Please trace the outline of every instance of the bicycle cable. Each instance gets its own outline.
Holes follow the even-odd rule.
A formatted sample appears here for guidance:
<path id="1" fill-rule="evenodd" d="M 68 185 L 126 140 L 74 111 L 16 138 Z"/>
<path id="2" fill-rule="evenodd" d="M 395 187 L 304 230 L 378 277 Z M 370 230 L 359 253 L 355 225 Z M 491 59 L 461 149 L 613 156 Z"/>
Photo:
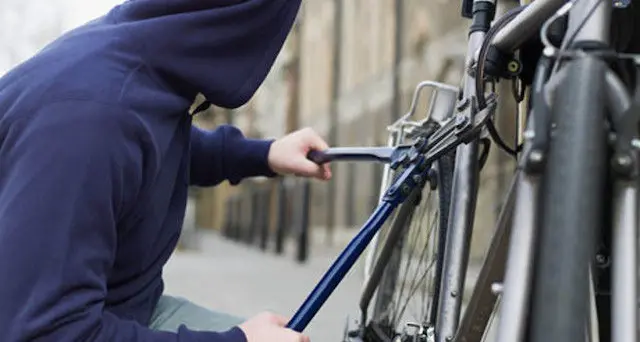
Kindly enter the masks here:
<path id="1" fill-rule="evenodd" d="M 545 49 L 551 50 L 550 57 L 554 58 L 550 76 L 557 72 L 561 64 L 562 58 L 570 59 L 588 55 L 594 57 L 598 57 L 605 59 L 615 60 L 623 70 L 625 66 L 620 62 L 626 59 L 633 60 L 635 64 L 640 64 L 640 54 L 618 52 L 614 50 L 598 50 L 586 51 L 581 49 L 571 50 L 569 48 L 574 41 L 577 35 L 584 27 L 589 18 L 593 15 L 598 7 L 604 0 L 595 2 L 581 21 L 568 39 L 563 41 L 560 47 L 554 46 L 549 39 L 548 31 L 550 26 L 557 20 L 568 14 L 570 10 L 579 0 L 574 0 L 562 6 L 551 18 L 544 22 L 540 32 L 542 42 Z M 627 85 L 631 83 L 627 74 L 623 73 L 620 76 Z"/>
<path id="2" fill-rule="evenodd" d="M 478 59 L 476 63 L 475 82 L 475 90 L 478 109 L 482 110 L 486 107 L 485 84 L 484 68 L 490 44 L 493 39 L 499 30 L 503 28 L 521 12 L 527 6 L 521 6 L 512 9 L 500 16 L 487 32 L 484 39 L 478 54 Z M 517 157 L 517 153 L 521 150 L 521 145 L 514 148 L 509 147 L 497 131 L 492 118 L 488 118 L 485 125 L 489 134 L 498 147 L 513 157 Z"/>
<path id="3" fill-rule="evenodd" d="M 565 4 L 557 11 L 556 11 L 552 17 L 546 20 L 541 28 L 541 40 L 546 48 L 551 48 L 556 58 L 554 60 L 551 72 L 551 75 L 555 74 L 558 70 L 560 66 L 562 57 L 568 52 L 569 46 L 573 43 L 576 38 L 578 33 L 583 29 L 587 22 L 595 12 L 601 2 L 606 0 L 596 1 L 586 14 L 568 39 L 564 40 L 559 49 L 556 47 L 549 41 L 547 32 L 552 23 L 568 14 L 570 10 L 579 0 L 574 0 Z"/>
<path id="4" fill-rule="evenodd" d="M 481 110 L 486 107 L 485 82 L 484 69 L 490 45 L 498 31 L 499 31 L 503 28 L 521 12 L 526 8 L 526 5 L 511 9 L 497 19 L 493 25 L 489 29 L 485 35 L 484 39 L 479 51 L 476 64 L 475 90 L 479 108 Z"/>
<path id="5" fill-rule="evenodd" d="M 496 20 L 486 34 L 478 54 L 478 59 L 476 63 L 475 91 L 479 110 L 486 107 L 485 83 L 486 83 L 484 71 L 487 55 L 493 39 L 499 30 L 503 29 L 505 26 L 526 8 L 526 5 L 511 9 Z M 568 48 L 573 42 L 578 34 L 595 11 L 600 3 L 600 0 L 595 3 L 568 39 L 558 48 L 551 43 L 548 36 L 549 27 L 557 20 L 568 13 L 571 8 L 580 0 L 573 0 L 562 7 L 550 18 L 544 22 L 541 28 L 541 39 L 544 46 L 551 48 L 555 57 L 554 63 L 551 74 L 558 70 L 559 64 L 558 60 L 563 57 L 568 56 L 577 56 L 575 52 L 569 52 Z M 516 157 L 518 152 L 523 148 L 520 144 L 514 148 L 509 147 L 499 134 L 493 122 L 492 118 L 488 118 L 486 125 L 487 129 L 492 139 L 501 149 L 510 155 Z M 623 54 L 607 51 L 599 51 L 597 52 L 589 52 L 591 55 L 608 56 L 619 58 L 629 58 L 640 62 L 640 55 L 636 54 Z M 524 89 L 522 89 L 516 94 L 514 85 L 514 98 L 519 99 Z"/>

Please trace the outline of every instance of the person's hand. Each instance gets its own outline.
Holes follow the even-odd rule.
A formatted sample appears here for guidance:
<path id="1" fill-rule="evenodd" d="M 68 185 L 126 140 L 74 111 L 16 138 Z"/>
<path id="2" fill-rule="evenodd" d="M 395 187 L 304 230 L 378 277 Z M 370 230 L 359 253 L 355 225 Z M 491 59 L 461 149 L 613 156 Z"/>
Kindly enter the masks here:
<path id="1" fill-rule="evenodd" d="M 287 321 L 284 317 L 267 312 L 258 315 L 239 325 L 239 327 L 244 333 L 248 342 L 310 342 L 310 338 L 290 329 L 285 328 Z"/>
<path id="2" fill-rule="evenodd" d="M 268 155 L 268 162 L 271 169 L 275 172 L 282 175 L 293 174 L 306 177 L 312 177 L 323 180 L 329 180 L 331 177 L 331 172 L 328 164 L 318 165 L 307 158 L 307 154 L 312 150 L 324 150 L 328 148 L 327 144 L 316 132 L 309 128 L 305 128 L 300 130 L 293 132 L 273 142 Z"/>

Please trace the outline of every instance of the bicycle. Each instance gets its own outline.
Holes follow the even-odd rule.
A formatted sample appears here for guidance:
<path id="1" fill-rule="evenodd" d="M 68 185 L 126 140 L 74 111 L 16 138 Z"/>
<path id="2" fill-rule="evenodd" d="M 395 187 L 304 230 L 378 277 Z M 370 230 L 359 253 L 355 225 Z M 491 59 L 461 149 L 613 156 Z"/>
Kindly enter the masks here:
<path id="1" fill-rule="evenodd" d="M 378 207 L 316 286 L 287 326 L 301 332 L 373 239 L 366 282 L 360 299 L 361 318 L 358 326 L 345 334 L 345 341 L 482 341 L 493 328 L 498 341 L 637 341 L 638 166 L 640 98 L 640 72 L 626 30 L 609 31 L 633 22 L 634 8 L 629 1 L 581 0 L 537 0 L 518 6 L 495 19 L 496 2 L 484 0 L 462 1 L 462 15 L 471 19 L 464 78 L 460 87 L 427 81 L 418 84 L 408 113 L 390 127 L 389 145 L 385 147 L 332 148 L 309 153 L 309 158 L 318 163 L 333 161 L 379 161 L 386 164 Z M 517 166 L 488 250 L 467 307 L 461 316 L 461 302 L 480 172 L 492 141 L 517 159 Z M 518 146 L 509 147 L 492 124 L 499 98 L 494 84 L 509 79 L 521 89 L 513 94 L 522 102 L 518 114 Z M 421 299 L 408 300 L 402 306 L 394 300 L 408 289 L 397 281 L 401 273 L 422 279 Z M 422 246 L 433 259 L 420 275 L 419 269 L 408 266 L 417 259 L 405 256 L 404 250 Z M 425 117 L 415 121 L 416 104 L 423 89 L 433 89 L 431 104 Z M 418 213 L 429 204 L 436 204 L 442 214 L 432 221 L 436 227 L 424 229 Z M 420 307 L 420 322 L 406 322 L 407 306 Z M 412 285 L 408 293 L 418 292 Z"/>

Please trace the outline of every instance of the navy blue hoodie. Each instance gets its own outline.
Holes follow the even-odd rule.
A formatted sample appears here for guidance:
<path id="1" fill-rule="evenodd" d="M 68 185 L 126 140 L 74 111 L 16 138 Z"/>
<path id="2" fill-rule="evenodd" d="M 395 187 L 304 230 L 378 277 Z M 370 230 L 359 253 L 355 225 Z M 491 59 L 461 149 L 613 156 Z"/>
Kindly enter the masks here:
<path id="1" fill-rule="evenodd" d="M 238 327 L 222 333 L 196 332 L 181 327 L 178 333 L 158 332 L 146 328 L 155 305 L 163 290 L 162 268 L 176 245 L 181 228 L 189 185 L 211 186 L 226 180 L 234 184 L 249 176 L 274 176 L 266 160 L 271 141 L 249 140 L 231 125 L 208 131 L 193 128 L 188 110 L 198 91 L 214 104 L 234 108 L 247 102 L 265 78 L 290 29 L 300 5 L 300 0 L 131 0 L 112 10 L 106 15 L 62 36 L 0 79 L 0 341 L 192 341 L 233 342 L 246 340 Z"/>

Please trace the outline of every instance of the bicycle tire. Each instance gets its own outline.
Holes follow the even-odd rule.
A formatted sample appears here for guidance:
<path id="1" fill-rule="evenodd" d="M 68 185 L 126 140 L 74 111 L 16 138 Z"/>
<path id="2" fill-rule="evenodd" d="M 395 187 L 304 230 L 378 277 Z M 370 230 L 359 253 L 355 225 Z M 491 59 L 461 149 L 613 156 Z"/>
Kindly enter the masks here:
<path id="1" fill-rule="evenodd" d="M 418 207 L 418 202 L 423 189 L 416 189 L 400 207 L 395 217 L 391 223 L 390 228 L 376 259 L 370 280 L 364 288 L 363 293 L 371 293 L 377 289 L 377 294 L 373 304 L 373 310 L 369 324 L 369 330 L 374 324 L 378 330 L 377 334 L 383 333 L 389 335 L 397 332 L 384 328 L 380 329 L 380 325 L 385 325 L 383 315 L 396 292 L 396 282 L 400 268 L 401 256 L 403 250 L 405 237 L 409 237 L 409 234 L 405 234 L 409 228 L 413 215 Z M 434 316 L 437 311 L 437 302 L 440 285 L 444 259 L 443 255 L 452 187 L 454 162 L 454 154 L 453 152 L 434 162 L 438 201 L 439 215 L 438 219 L 435 270 L 433 274 L 435 278 L 434 297 L 428 315 Z M 369 336 L 365 341 L 384 341 L 384 339 Z"/>
<path id="2" fill-rule="evenodd" d="M 592 261 L 595 253 L 596 234 L 602 226 L 604 214 L 604 196 L 606 189 L 607 151 L 603 88 L 606 65 L 602 61 L 592 58 L 582 58 L 567 63 L 563 67 L 566 75 L 556 92 L 551 110 L 555 127 L 551 141 L 547 164 L 543 175 L 540 231 L 533 282 L 533 292 L 529 331 L 530 341 L 535 342 L 577 341 L 584 340 L 585 326 L 588 317 L 589 275 L 589 265 Z"/>

